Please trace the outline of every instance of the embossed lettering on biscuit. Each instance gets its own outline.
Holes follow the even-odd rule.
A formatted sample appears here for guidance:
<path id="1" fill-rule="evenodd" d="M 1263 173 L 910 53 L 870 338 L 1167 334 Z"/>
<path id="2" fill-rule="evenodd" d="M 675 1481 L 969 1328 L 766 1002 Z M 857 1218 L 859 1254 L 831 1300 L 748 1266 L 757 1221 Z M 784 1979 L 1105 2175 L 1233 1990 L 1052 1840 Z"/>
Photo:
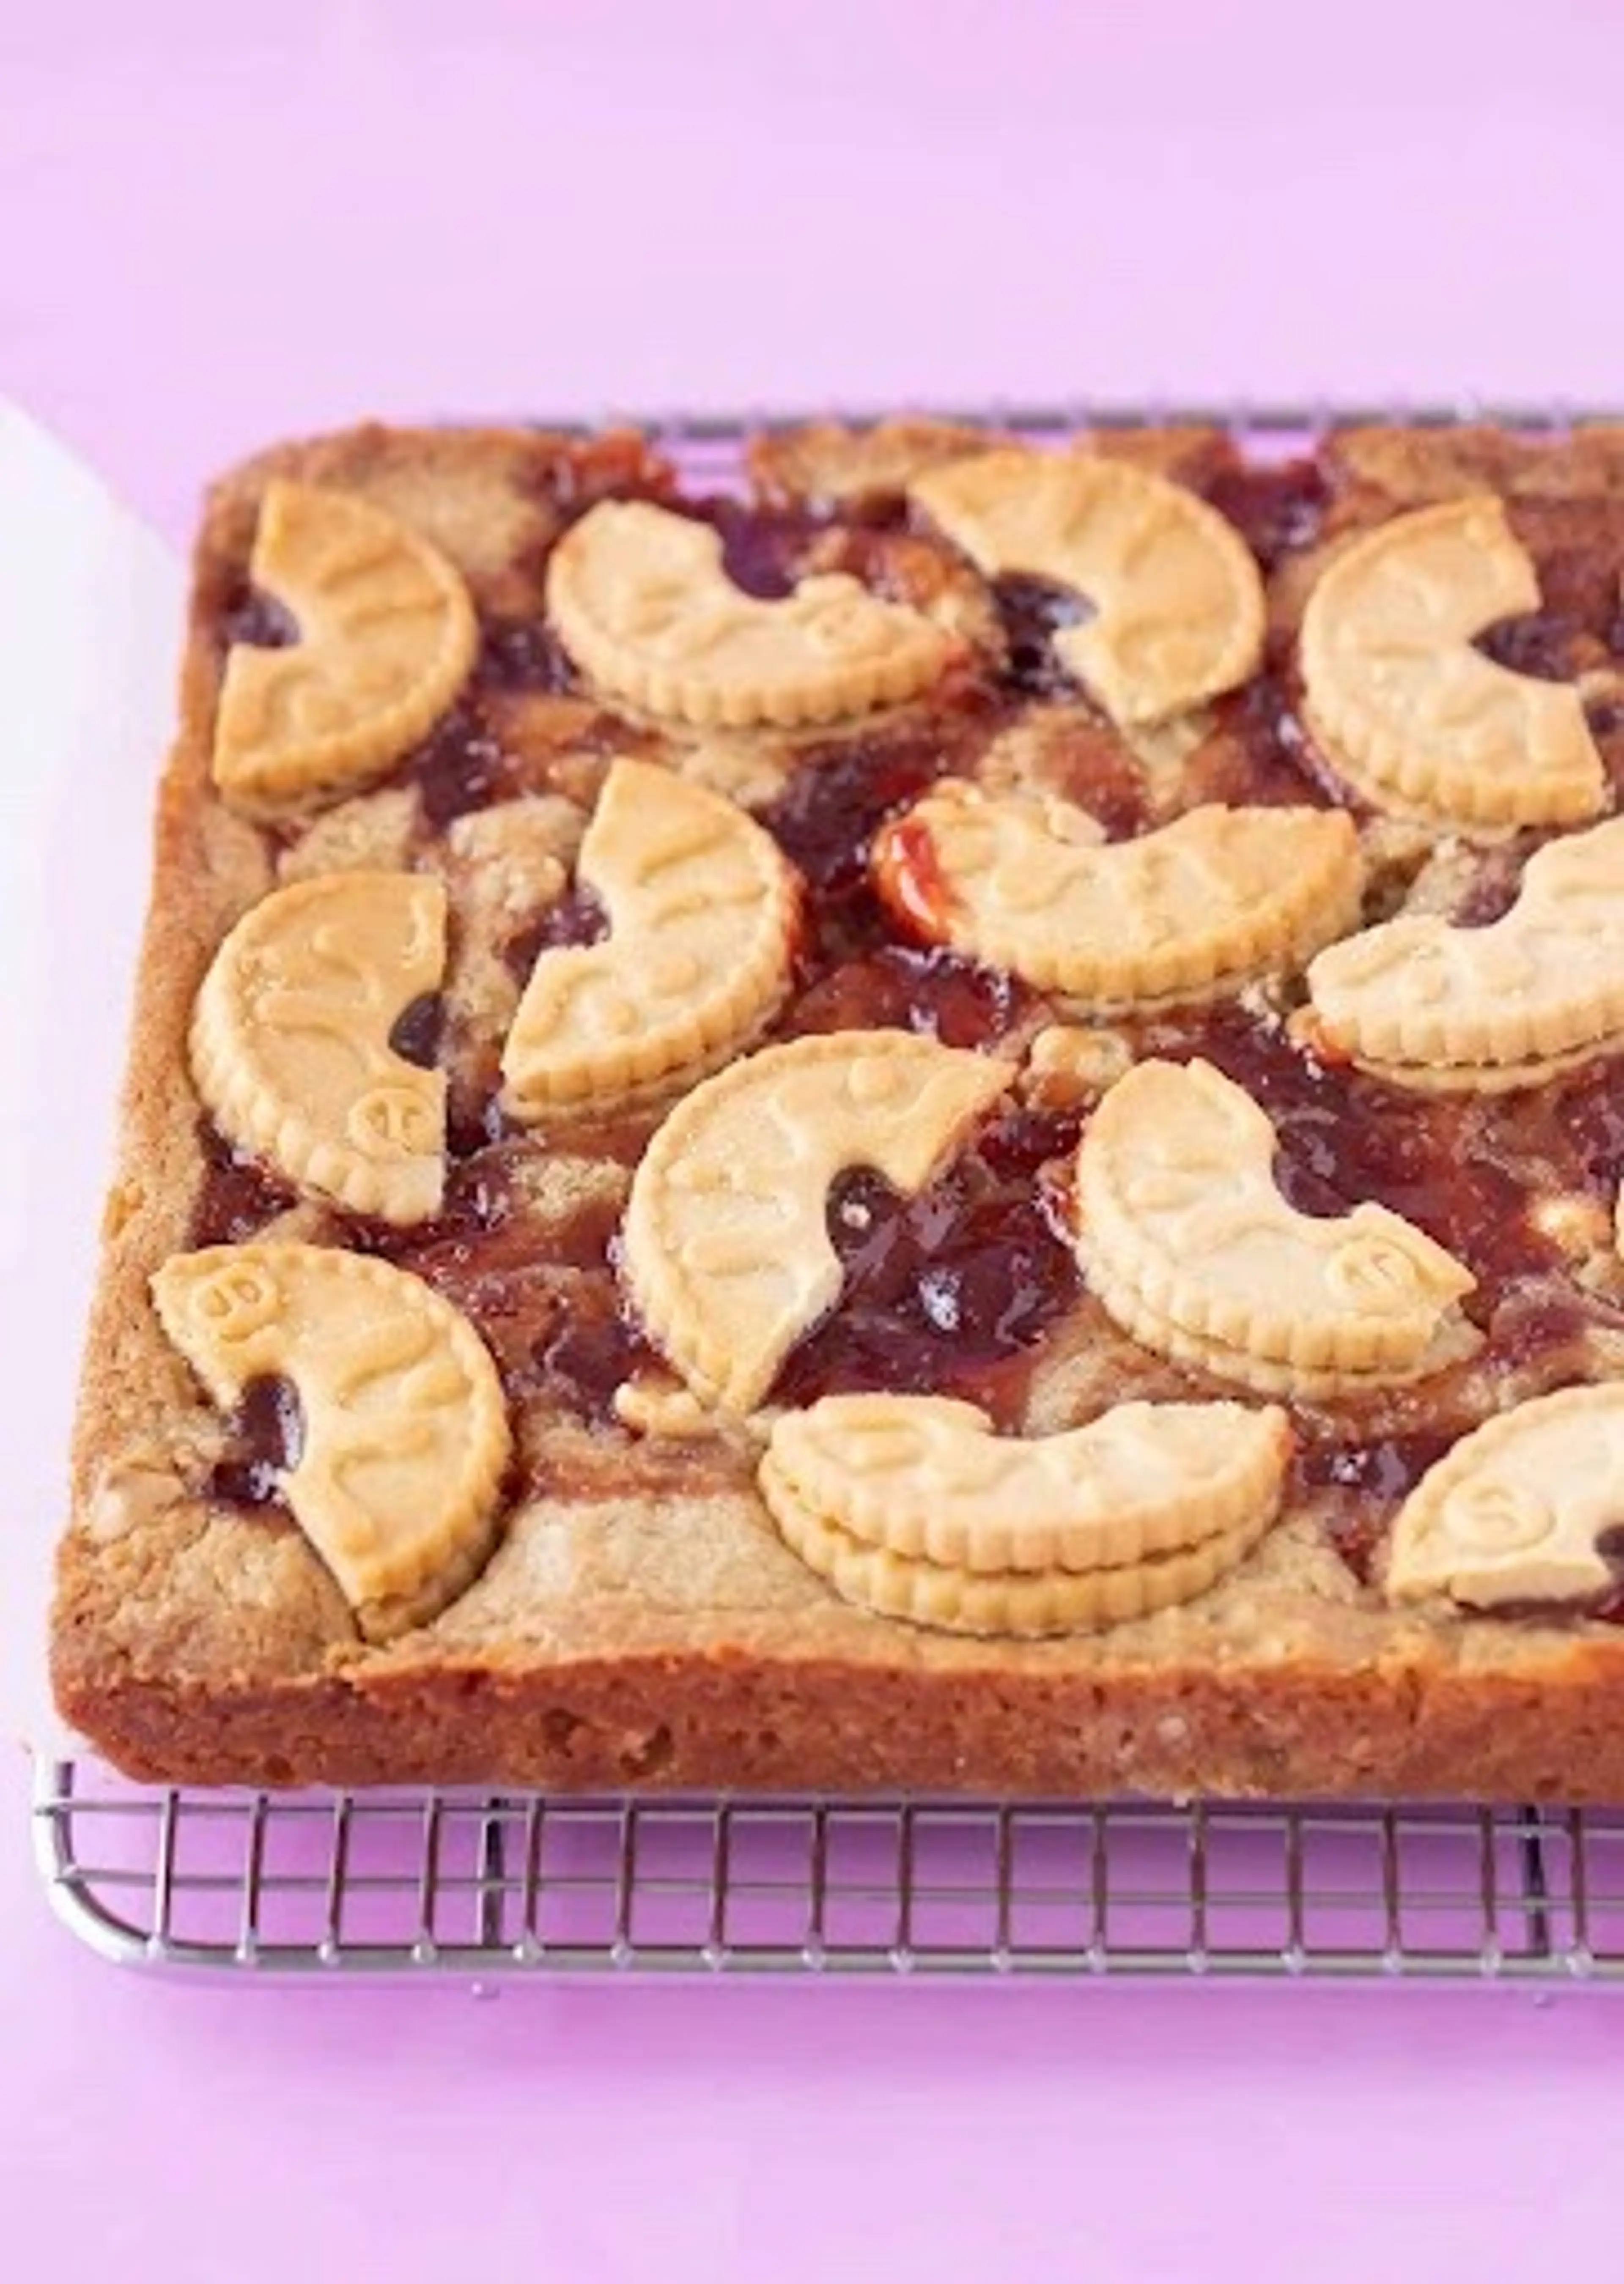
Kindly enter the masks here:
<path id="1" fill-rule="evenodd" d="M 370 1634 L 379 1637 L 422 1621 L 464 1589 L 489 1553 L 511 1439 L 496 1366 L 469 1322 L 420 1279 L 380 1260 L 334 1248 L 269 1242 L 211 1249 L 171 1259 L 152 1280 L 162 1327 L 221 1407 L 236 1405 L 251 1382 L 270 1374 L 287 1378 L 302 1399 L 303 1447 L 280 1482 L 287 1505 Z"/>
<path id="2" fill-rule="evenodd" d="M 611 767 L 581 850 L 577 878 L 605 910 L 609 934 L 594 945 L 545 950 L 535 962 L 502 1060 L 509 1108 L 522 1119 L 619 1097 L 739 1047 L 761 1029 L 784 996 L 793 959 L 799 909 L 799 880 L 769 834 L 731 802 L 659 766 L 621 759 Z"/>
<path id="3" fill-rule="evenodd" d="M 1618 1573 L 1601 1549 L 1624 1517 L 1624 1384 L 1569 1388 L 1517 1405 L 1467 1435 L 1426 1474 L 1402 1506 L 1394 1525 L 1385 1589 L 1398 1602 L 1443 1595 L 1471 1607 L 1592 1602 L 1615 1587 Z"/>
<path id="4" fill-rule="evenodd" d="M 937 679 L 953 653 L 950 638 L 922 613 L 883 599 L 846 573 L 811 575 L 781 601 L 753 598 L 727 578 L 719 534 L 705 524 L 647 503 L 604 502 L 591 510 L 561 541 L 548 563 L 547 611 L 571 655 L 601 692 L 656 715 L 698 727 L 792 725 L 833 719 L 914 697 Z"/>
<path id="5" fill-rule="evenodd" d="M 786 1542 L 843 1597 L 883 1614 L 963 1632 L 1040 1634 L 1107 1625 L 1189 1599 L 1243 1558 L 1275 1518 L 1291 1444 L 1283 1412 L 1229 1403 L 1120 1405 L 1084 1428 L 1047 1438 L 999 1438 L 979 1408 L 945 1398 L 875 1394 L 836 1396 L 775 1420 L 757 1480 Z"/>
<path id="6" fill-rule="evenodd" d="M 218 702 L 213 757 L 214 780 L 231 805 L 250 813 L 272 813 L 353 789 L 382 773 L 419 742 L 453 700 L 474 664 L 479 635 L 472 602 L 455 567 L 415 532 L 358 497 L 277 479 L 265 489 L 250 567 L 254 583 L 284 605 L 298 623 L 298 640 L 285 648 L 235 644 L 226 660 Z"/>
<path id="7" fill-rule="evenodd" d="M 199 992 L 191 1032 L 191 1063 L 200 1092 L 228 1140 L 271 1164 L 294 1182 L 356 1212 L 404 1224 L 436 1212 L 443 1194 L 446 1080 L 442 1073 L 416 1068 L 389 1045 L 394 1025 L 409 1005 L 440 987 L 445 958 L 446 897 L 443 885 L 424 874 L 330 873 L 277 891 L 249 910 L 224 942 Z"/>
<path id="8" fill-rule="evenodd" d="M 957 779 L 942 782 L 876 840 L 873 861 L 881 890 L 914 926 L 977 959 L 1100 1007 L 1222 994 L 1274 968 L 1293 966 L 1357 920 L 1363 876 L 1356 829 L 1345 813 L 1309 809 L 1201 807 L 1138 839 L 1112 842 L 1080 810 L 1016 794 L 990 794 Z"/>
<path id="9" fill-rule="evenodd" d="M 1113 719 L 1124 725 L 1152 724 L 1236 685 L 1255 670 L 1262 655 L 1266 610 L 1259 567 L 1235 528 L 1195 494 L 1146 470 L 1082 453 L 1047 455 L 1014 449 L 984 453 L 920 476 L 909 495 L 990 577 L 1018 573 L 1055 581 L 1079 591 L 1093 607 L 1086 621 L 1055 635 L 1056 654 L 1087 684 Z"/>
<path id="10" fill-rule="evenodd" d="M 1501 919 L 1484 927 L 1457 927 L 1439 916 L 1400 917 L 1321 953 L 1308 969 L 1314 1036 L 1322 1044 L 1400 1082 L 1503 1084 L 1509 1077 L 1536 1079 L 1549 1060 L 1624 1043 L 1624 818 L 1547 843 L 1528 860 L 1515 902 Z"/>
<path id="11" fill-rule="evenodd" d="M 1572 823 L 1594 815 L 1604 802 L 1606 774 L 1575 688 L 1515 673 L 1472 648 L 1473 638 L 1499 618 L 1538 608 L 1541 597 L 1534 566 L 1511 531 L 1500 500 L 1483 495 L 1395 517 L 1336 555 L 1314 587 L 1303 614 L 1300 653 L 1309 724 L 1341 771 L 1380 805 L 1485 826 Z"/>
<path id="12" fill-rule="evenodd" d="M 1091 1287 L 1110 1314 L 1135 1339 L 1172 1357 L 1270 1392 L 1333 1393 L 1340 1383 L 1414 1378 L 1461 1349 L 1458 1302 L 1474 1284 L 1469 1271 L 1416 1227 L 1372 1201 L 1333 1219 L 1300 1215 L 1284 1201 L 1273 1176 L 1276 1141 L 1268 1116 L 1246 1092 L 1207 1063 L 1151 1060 L 1135 1067 L 1109 1091 L 1086 1130 L 1078 1154 L 1079 1255 Z"/>
<path id="13" fill-rule="evenodd" d="M 824 1315 L 840 1294 L 843 1272 L 827 1231 L 827 1193 L 836 1176 L 849 1167 L 873 1167 L 904 1194 L 921 1190 L 1015 1076 L 1012 1065 L 898 1031 L 823 1034 L 767 1048 L 705 1081 L 675 1107 L 650 1143 L 634 1178 L 624 1226 L 624 1267 L 632 1295 L 647 1327 L 694 1393 L 725 1408 L 747 1412 L 765 1396 L 790 1347 Z"/>

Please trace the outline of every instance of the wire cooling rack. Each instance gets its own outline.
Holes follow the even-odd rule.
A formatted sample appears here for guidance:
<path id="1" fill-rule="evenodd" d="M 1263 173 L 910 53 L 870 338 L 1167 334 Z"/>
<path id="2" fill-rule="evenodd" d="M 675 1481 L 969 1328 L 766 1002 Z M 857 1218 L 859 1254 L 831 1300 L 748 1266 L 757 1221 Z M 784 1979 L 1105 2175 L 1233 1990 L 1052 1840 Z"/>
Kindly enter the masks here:
<path id="1" fill-rule="evenodd" d="M 1624 1816 L 1516 1809 L 982 1804 L 938 1801 L 573 1799 L 395 1791 L 310 1795 L 137 1789 L 83 1762 L 39 1765 L 35 1813 L 39 1863 L 59 1914 L 108 1958 L 195 1974 L 458 1975 L 475 1983 L 525 1975 L 752 1975 L 1374 1977 L 1523 1982 L 1624 1979 Z"/>
<path id="2" fill-rule="evenodd" d="M 969 1803 L 946 1800 L 597 1799 L 392 1790 L 300 1795 L 135 1787 L 83 1757 L 36 1762 L 34 1814 L 37 1862 L 57 1912 L 93 1948 L 117 1961 L 192 1975 L 459 1976 L 478 1984 L 507 1976 L 623 1975 L 1103 1978 L 1168 1975 L 1624 1982 L 1624 1812 L 1506 1807 Z M 1040 441 L 1089 426 L 1216 425 L 1264 452 L 1285 452 L 1331 426 L 1397 419 L 1435 427 L 1478 418 L 1525 434 L 1551 434 L 1605 411 L 1463 402 L 1450 406 L 983 405 L 939 416 Z M 738 484 L 744 435 L 801 415 L 627 417 L 671 450 L 692 485 L 725 490 Z"/>

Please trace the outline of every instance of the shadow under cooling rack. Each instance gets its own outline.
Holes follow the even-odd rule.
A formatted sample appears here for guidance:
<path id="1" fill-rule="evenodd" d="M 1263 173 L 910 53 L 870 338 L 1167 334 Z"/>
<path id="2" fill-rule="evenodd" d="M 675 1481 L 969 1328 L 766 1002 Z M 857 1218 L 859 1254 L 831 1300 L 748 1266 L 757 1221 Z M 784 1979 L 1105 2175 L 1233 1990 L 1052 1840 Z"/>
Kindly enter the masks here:
<path id="1" fill-rule="evenodd" d="M 1000 1804 L 922 1802 L 614 1800 L 381 1792 L 309 1795 L 137 1789 L 81 1761 L 39 1764 L 35 1809 L 40 1865 L 60 1916 L 103 1954 L 135 1965 L 228 1975 L 572 1975 L 625 1973 L 1013 1976 L 1212 1975 L 1602 1980 L 1624 1977 L 1624 1816 L 1503 1809 Z"/>

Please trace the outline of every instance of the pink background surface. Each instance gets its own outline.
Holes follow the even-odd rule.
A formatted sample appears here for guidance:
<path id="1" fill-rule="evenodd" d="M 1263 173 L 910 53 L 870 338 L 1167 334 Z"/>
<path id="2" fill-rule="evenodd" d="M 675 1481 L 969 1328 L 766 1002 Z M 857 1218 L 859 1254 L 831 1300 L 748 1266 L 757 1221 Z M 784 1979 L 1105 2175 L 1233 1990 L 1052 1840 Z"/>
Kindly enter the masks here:
<path id="1" fill-rule="evenodd" d="M 1619 401 L 1617 138 L 1624 22 L 1604 1 L 1312 9 L 1147 5 L 1110 29 L 1061 4 L 522 6 L 481 0 L 247 9 L 150 0 L 145 6 L 0 12 L 0 386 L 59 429 L 177 539 L 210 465 L 272 434 L 357 415 L 1033 394 L 1520 395 Z M 1102 2280 L 1358 2279 L 1615 2273 L 1621 2011 L 1598 1996 L 1298 1991 L 522 1990 L 483 2006 L 456 1991 L 224 1993 L 123 1978 L 76 1950 L 45 1916 L 25 1858 L 23 1770 L 0 1765 L 0 2273 L 255 2284 L 384 2272 L 409 2284 L 488 2265 L 572 2280 L 1082 2273 Z"/>

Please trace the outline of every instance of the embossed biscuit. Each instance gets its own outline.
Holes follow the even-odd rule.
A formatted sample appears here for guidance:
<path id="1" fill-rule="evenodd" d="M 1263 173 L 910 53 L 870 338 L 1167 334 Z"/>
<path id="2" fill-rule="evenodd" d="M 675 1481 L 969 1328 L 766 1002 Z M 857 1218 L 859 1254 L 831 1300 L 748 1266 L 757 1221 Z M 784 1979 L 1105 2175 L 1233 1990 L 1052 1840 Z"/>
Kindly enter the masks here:
<path id="1" fill-rule="evenodd" d="M 1175 1363 L 1269 1398 L 1293 1398 L 1314 1403 L 1333 1403 L 1409 1384 L 1471 1358 L 1481 1346 L 1481 1336 L 1463 1316 L 1448 1313 L 1421 1352 L 1404 1360 L 1358 1368 L 1316 1367 L 1266 1357 L 1247 1348 L 1192 1333 L 1146 1302 L 1134 1285 L 1113 1278 L 1095 1262 L 1090 1271 L 1090 1287 L 1108 1314 L 1134 1341 Z"/>
<path id="2" fill-rule="evenodd" d="M 873 1167 L 905 1194 L 922 1188 L 1015 1076 L 1012 1065 L 900 1031 L 877 1030 L 821 1034 L 769 1047 L 706 1080 L 676 1106 L 652 1139 L 636 1172 L 624 1224 L 624 1265 L 631 1294 L 647 1328 L 694 1391 L 726 1409 L 747 1412 L 764 1398 L 793 1343 L 821 1318 L 839 1295 L 843 1272 L 827 1232 L 827 1193 L 836 1175 L 852 1165 Z"/>
<path id="3" fill-rule="evenodd" d="M 1259 567 L 1235 528 L 1193 492 L 1146 470 L 1086 453 L 1047 454 L 1012 449 L 985 453 L 916 477 L 909 495 L 990 577 L 1018 573 L 1061 583 L 1085 597 L 1093 608 L 1083 622 L 1055 633 L 1055 650 L 1119 724 L 1151 724 L 1240 684 L 1260 661 L 1265 628 L 1264 595 Z"/>
<path id="4" fill-rule="evenodd" d="M 597 943 L 543 950 L 527 984 L 502 1057 L 508 1107 L 520 1119 L 542 1119 L 552 1110 L 615 1099 L 738 1047 L 757 1032 L 781 1001 L 790 976 L 800 906 L 799 880 L 768 833 L 728 800 L 655 765 L 620 759 L 611 766 L 581 849 L 577 879 L 602 905 L 609 933 Z"/>
<path id="5" fill-rule="evenodd" d="M 1200 807 L 1139 838 L 1112 842 L 1079 810 L 947 779 L 876 837 L 872 860 L 880 889 L 913 925 L 984 962 L 1098 1007 L 1220 995 L 1273 968 L 1294 965 L 1357 921 L 1363 873 L 1357 832 L 1346 813 L 1311 809 Z"/>
<path id="6" fill-rule="evenodd" d="M 342 1249 L 265 1241 L 172 1257 L 153 1278 L 153 1296 L 164 1329 L 219 1406 L 236 1405 L 255 1380 L 281 1375 L 297 1389 L 302 1417 L 302 1446 L 279 1486 L 297 1521 L 325 1560 L 367 1635 L 378 1639 L 423 1621 L 464 1589 L 488 1554 L 511 1443 L 503 1396 L 492 1360 L 468 1321 L 420 1279 L 382 1261 Z"/>
<path id="7" fill-rule="evenodd" d="M 1413 1067 L 1422 1084 L 1441 1080 L 1471 1086 L 1480 1071 L 1491 1084 L 1519 1065 L 1546 1076 L 1557 1059 L 1598 1048 L 1624 1030 L 1624 818 L 1547 843 L 1529 859 L 1513 905 L 1492 925 L 1462 927 L 1438 915 L 1400 917 L 1321 953 L 1307 970 L 1315 1037 L 1332 1052 L 1355 1059 L 1402 1083 Z"/>
<path id="8" fill-rule="evenodd" d="M 446 1081 L 440 1071 L 421 1069 L 392 1051 L 392 1027 L 412 1003 L 439 988 L 445 958 L 446 896 L 442 883 L 426 875 L 389 872 L 328 873 L 279 889 L 250 909 L 222 943 L 198 995 L 191 1030 L 191 1062 L 199 1091 L 224 1136 L 239 1148 L 263 1158 L 294 1182 L 352 1210 L 402 1224 L 421 1221 L 437 1211 L 443 1195 Z"/>
<path id="9" fill-rule="evenodd" d="M 1567 1388 L 1515 1405 L 1463 1438 L 1421 1479 L 1395 1519 L 1385 1584 L 1389 1598 L 1402 1602 L 1441 1594 L 1471 1607 L 1592 1602 L 1616 1586 L 1619 1572 L 1604 1550 L 1624 1517 L 1624 1383 Z"/>
<path id="10" fill-rule="evenodd" d="M 473 666 L 478 645 L 478 625 L 466 587 L 452 564 L 409 528 L 352 496 L 276 479 L 265 489 L 250 567 L 252 582 L 287 607 L 298 625 L 298 640 L 282 648 L 235 643 L 225 661 L 214 731 L 214 780 L 230 804 L 250 814 L 272 814 L 354 789 L 384 771 L 419 742 L 454 699 Z"/>
<path id="11" fill-rule="evenodd" d="M 1541 598 L 1534 565 L 1510 529 L 1502 503 L 1479 495 L 1399 516 L 1353 543 L 1332 559 L 1307 599 L 1301 627 L 1300 653 L 1308 724 L 1338 769 L 1377 802 L 1478 826 L 1575 822 L 1596 814 L 1605 798 L 1605 770 L 1573 687 L 1514 673 L 1472 648 L 1472 638 L 1501 617 L 1537 609 Z"/>
<path id="12" fill-rule="evenodd" d="M 1336 1219 L 1301 1215 L 1287 1205 L 1274 1179 L 1275 1134 L 1267 1115 L 1244 1091 L 1206 1062 L 1140 1064 L 1110 1090 L 1085 1130 L 1077 1158 L 1078 1254 L 1093 1290 L 1128 1331 L 1154 1345 L 1160 1325 L 1210 1346 L 1216 1370 L 1229 1351 L 1308 1373 L 1416 1373 L 1424 1368 L 1474 1279 L 1451 1255 L 1401 1217 L 1370 1201 Z"/>
<path id="13" fill-rule="evenodd" d="M 546 609 L 570 654 L 600 692 L 655 715 L 698 727 L 787 726 L 832 720 L 914 697 L 937 679 L 953 653 L 950 638 L 922 613 L 883 600 L 844 572 L 809 576 L 782 600 L 762 600 L 734 584 L 725 572 L 721 536 L 703 523 L 643 502 L 606 502 L 592 509 L 561 540 L 549 560 Z"/>
<path id="14" fill-rule="evenodd" d="M 979 1572 L 931 1562 L 861 1540 L 804 1502 L 776 1474 L 769 1461 L 762 1469 L 760 1485 L 785 1543 L 842 1598 L 882 1616 L 949 1631 L 976 1635 L 1037 1638 L 1106 1628 L 1197 1597 L 1238 1565 L 1267 1531 L 1273 1512 L 1267 1509 L 1197 1543 L 1133 1563 L 1082 1571 Z"/>
<path id="15" fill-rule="evenodd" d="M 1083 1571 L 1132 1563 L 1192 1545 L 1275 1507 L 1291 1443 L 1283 1412 L 1231 1404 L 1121 1404 L 1080 1428 L 1045 1437 L 998 1436 L 987 1414 L 973 1404 L 935 1396 L 867 1393 L 827 1396 L 806 1411 L 785 1413 L 773 1426 L 769 1455 L 774 1480 L 853 1538 L 907 1557 L 978 1573 Z"/>
<path id="16" fill-rule="evenodd" d="M 1624 1031 L 1606 1034 L 1591 1044 L 1555 1055 L 1505 1064 L 1449 1065 L 1387 1064 L 1377 1058 L 1358 1058 L 1360 1068 L 1394 1088 L 1414 1093 L 1500 1095 L 1542 1088 L 1602 1060 L 1624 1055 Z M 1292 1020 L 1299 1033 L 1320 1052 L 1327 1052 L 1318 1044 L 1311 1019 L 1306 1025 L 1299 1017 Z"/>

